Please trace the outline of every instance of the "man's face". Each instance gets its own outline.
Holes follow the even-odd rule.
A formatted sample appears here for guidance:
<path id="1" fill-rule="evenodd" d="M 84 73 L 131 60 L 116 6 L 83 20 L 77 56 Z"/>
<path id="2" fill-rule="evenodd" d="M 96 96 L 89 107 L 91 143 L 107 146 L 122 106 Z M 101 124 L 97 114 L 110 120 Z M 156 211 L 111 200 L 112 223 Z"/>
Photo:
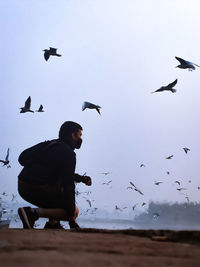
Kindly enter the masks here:
<path id="1" fill-rule="evenodd" d="M 79 129 L 76 133 L 72 133 L 72 138 L 74 142 L 74 146 L 77 150 L 78 149 L 81 147 L 82 141 L 82 137 L 81 139 L 82 135 L 82 130 Z"/>

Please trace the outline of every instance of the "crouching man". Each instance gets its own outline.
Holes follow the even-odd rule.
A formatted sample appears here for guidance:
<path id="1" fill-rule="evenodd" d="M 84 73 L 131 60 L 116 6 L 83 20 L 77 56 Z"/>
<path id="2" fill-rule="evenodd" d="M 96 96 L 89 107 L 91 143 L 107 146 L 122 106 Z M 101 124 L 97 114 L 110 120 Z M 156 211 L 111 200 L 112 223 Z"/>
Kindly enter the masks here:
<path id="1" fill-rule="evenodd" d="M 18 209 L 18 213 L 23 224 L 23 227 L 29 229 L 33 228 L 35 221 L 41 218 L 48 218 L 50 221 L 45 224 L 45 228 L 63 229 L 59 220 L 68 221 L 70 228 L 79 228 L 76 219 L 78 215 L 78 208 L 75 204 L 75 182 L 82 182 L 90 186 L 92 182 L 90 176 L 83 176 L 75 174 L 76 158 L 75 149 L 80 149 L 82 142 L 82 127 L 77 123 L 70 121 L 66 121 L 61 127 L 59 133 L 59 138 L 49 141 L 45 141 L 23 151 L 19 157 L 19 163 L 24 167 L 18 177 L 18 191 L 21 197 L 28 202 L 38 207 L 39 208 L 23 207 Z"/>

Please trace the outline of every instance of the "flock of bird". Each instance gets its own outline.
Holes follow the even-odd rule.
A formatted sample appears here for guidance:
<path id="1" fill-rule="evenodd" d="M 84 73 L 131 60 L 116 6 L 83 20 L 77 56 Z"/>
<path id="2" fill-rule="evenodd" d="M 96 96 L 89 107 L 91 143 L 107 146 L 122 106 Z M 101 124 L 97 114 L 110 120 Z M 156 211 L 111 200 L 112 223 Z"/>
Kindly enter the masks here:
<path id="1" fill-rule="evenodd" d="M 196 64 L 189 61 L 187 61 L 179 57 L 175 57 L 179 62 L 180 64 L 175 67 L 182 69 L 187 69 L 190 71 L 197 69 L 195 68 L 200 66 Z M 178 79 L 176 79 L 176 80 L 172 82 L 165 86 L 163 86 L 151 93 L 153 93 L 166 91 L 170 91 L 173 93 L 177 92 L 175 88 L 174 88 L 178 81 Z M 58 54 L 56 48 L 49 47 L 49 49 L 44 49 L 44 58 L 47 62 L 51 56 L 61 57 L 62 55 Z M 100 111 L 101 107 L 101 106 L 88 102 L 84 101 L 82 105 L 82 112 L 86 109 L 94 109 L 101 115 Z M 35 113 L 33 112 L 35 111 L 31 110 L 31 97 L 29 96 L 25 102 L 24 106 L 19 109 L 21 109 L 20 113 L 24 113 L 28 112 Z M 141 195 L 145 194 L 139 189 L 136 186 L 132 181 L 130 181 L 130 185 L 126 188 L 129 189 L 133 190 L 137 192 Z M 7 154 L 4 160 L 0 160 L 3 164 L 2 166 L 7 166 L 7 169 L 11 167 L 9 163 L 9 149 L 8 147 Z M 95 201 L 89 199 L 84 196 L 83 198 L 85 198 L 90 208 L 92 208 L 92 202 L 94 202 Z M 42 103 L 39 107 L 40 108 L 34 112 L 43 112 L 44 112 Z M 128 207 L 119 208 L 116 204 L 115 206 L 115 210 L 123 211 L 123 210 L 127 208 Z M 154 185 L 158 186 L 164 182 L 161 181 L 154 181 Z M 103 185 L 107 185 L 107 186 L 111 184 L 112 180 L 110 180 L 102 183 Z M 182 148 L 186 154 L 190 151 L 190 149 L 186 147 Z M 176 189 L 179 191 L 179 192 L 183 190 L 187 190 L 187 188 L 180 187 Z M 138 204 L 139 203 L 132 205 L 132 210 L 134 210 Z M 166 159 L 172 159 L 174 155 L 171 155 L 166 157 Z M 77 196 L 81 194 L 82 193 L 77 190 L 76 189 L 76 194 Z M 110 174 L 110 172 L 104 172 L 103 174 L 106 176 Z M 175 183 L 180 186 L 181 182 L 176 180 Z M 146 167 L 146 165 L 142 163 L 139 167 Z M 141 206 L 145 206 L 147 202 L 142 202 Z M 86 192 L 83 192 L 88 195 L 92 192 L 90 191 Z M 96 211 L 97 210 L 96 206 L 92 211 Z M 186 194 L 186 199 L 189 200 L 189 198 Z M 155 213 L 155 217 L 160 215 Z M 169 171 L 167 171 L 168 176 L 169 175 Z M 91 209 L 87 209 L 88 212 Z M 199 191 L 200 187 L 198 187 Z"/>

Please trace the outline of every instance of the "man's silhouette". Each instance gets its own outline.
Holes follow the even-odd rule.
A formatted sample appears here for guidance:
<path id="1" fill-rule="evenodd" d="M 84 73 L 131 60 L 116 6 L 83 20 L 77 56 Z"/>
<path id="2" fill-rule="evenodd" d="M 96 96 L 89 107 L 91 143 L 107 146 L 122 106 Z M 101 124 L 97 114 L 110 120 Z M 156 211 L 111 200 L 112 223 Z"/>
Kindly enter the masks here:
<path id="1" fill-rule="evenodd" d="M 75 149 L 80 149 L 82 142 L 82 127 L 78 124 L 71 121 L 67 121 L 61 126 L 58 139 L 43 142 L 36 145 L 23 151 L 19 157 L 19 162 L 24 167 L 18 177 L 18 190 L 21 197 L 28 202 L 38 207 L 39 208 L 24 207 L 18 209 L 18 213 L 23 224 L 23 228 L 33 228 L 36 220 L 42 217 L 45 218 L 49 218 L 49 222 L 46 223 L 45 228 L 62 228 L 59 222 L 61 220 L 69 222 L 70 228 L 79 228 L 76 219 L 78 215 L 78 208 L 75 204 L 75 182 L 82 182 L 87 185 L 91 185 L 91 178 L 88 176 L 83 176 L 75 174 L 76 158 Z"/>

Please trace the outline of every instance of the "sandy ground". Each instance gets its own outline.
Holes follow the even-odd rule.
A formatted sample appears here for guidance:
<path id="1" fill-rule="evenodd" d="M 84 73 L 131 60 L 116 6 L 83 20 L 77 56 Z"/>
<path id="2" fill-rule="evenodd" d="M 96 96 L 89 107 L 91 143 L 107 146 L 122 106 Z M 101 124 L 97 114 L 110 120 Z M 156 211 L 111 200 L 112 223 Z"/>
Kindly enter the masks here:
<path id="1" fill-rule="evenodd" d="M 116 231 L 112 230 L 108 231 L 91 229 L 84 229 L 79 232 L 67 230 L 34 230 L 12 229 L 0 229 L 0 262 L 2 267 L 9 267 L 13 266 L 28 267 L 36 266 L 43 267 L 49 267 L 53 266 L 58 267 L 68 266 L 73 267 L 75 266 L 80 267 L 131 266 L 144 267 L 149 266 L 153 267 L 172 266 L 181 267 L 188 266 L 186 267 L 200 266 L 200 232 L 192 232 L 183 233 L 170 231 L 166 232 L 158 231 Z M 155 241 L 151 239 L 152 236 L 161 239 L 168 239 L 164 241 Z"/>

